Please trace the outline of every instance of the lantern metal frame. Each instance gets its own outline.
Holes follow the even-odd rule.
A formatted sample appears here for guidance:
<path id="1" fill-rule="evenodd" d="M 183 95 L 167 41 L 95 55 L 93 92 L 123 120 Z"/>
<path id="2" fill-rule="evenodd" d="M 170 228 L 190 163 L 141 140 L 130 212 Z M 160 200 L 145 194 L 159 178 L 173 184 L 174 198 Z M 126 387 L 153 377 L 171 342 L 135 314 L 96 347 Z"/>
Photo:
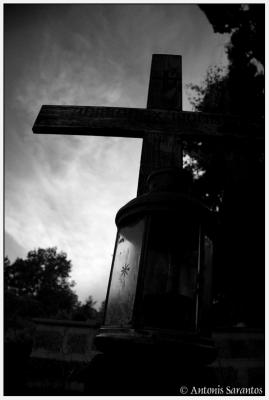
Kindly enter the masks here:
<path id="1" fill-rule="evenodd" d="M 210 210 L 201 202 L 189 194 L 166 190 L 153 190 L 132 200 L 120 209 L 116 215 L 117 235 L 112 261 L 105 304 L 103 324 L 96 338 L 97 348 L 105 352 L 115 352 L 120 351 L 124 348 L 137 349 L 141 344 L 143 348 L 154 341 L 165 343 L 169 346 L 173 343 L 180 343 L 181 352 L 187 342 L 185 350 L 201 359 L 213 360 L 215 356 L 212 340 L 210 338 L 210 328 L 204 321 L 202 316 L 205 312 L 202 302 L 203 291 L 204 287 L 201 281 L 201 268 L 205 268 L 202 264 L 204 248 L 205 233 L 210 237 L 214 236 L 214 229 L 215 221 Z M 141 309 L 143 302 L 144 279 L 146 268 L 146 259 L 148 255 L 150 233 L 154 216 L 159 216 L 160 212 L 173 219 L 178 221 L 183 214 L 191 217 L 191 223 L 197 221 L 196 229 L 198 229 L 198 253 L 197 266 L 198 270 L 197 291 L 195 301 L 195 329 L 176 329 L 148 326 L 141 323 Z M 115 266 L 115 261 L 120 229 L 138 218 L 144 218 L 145 223 L 142 238 L 142 244 L 138 268 L 138 273 L 133 304 L 131 323 L 122 325 L 106 325 L 106 317 L 113 274 Z"/>

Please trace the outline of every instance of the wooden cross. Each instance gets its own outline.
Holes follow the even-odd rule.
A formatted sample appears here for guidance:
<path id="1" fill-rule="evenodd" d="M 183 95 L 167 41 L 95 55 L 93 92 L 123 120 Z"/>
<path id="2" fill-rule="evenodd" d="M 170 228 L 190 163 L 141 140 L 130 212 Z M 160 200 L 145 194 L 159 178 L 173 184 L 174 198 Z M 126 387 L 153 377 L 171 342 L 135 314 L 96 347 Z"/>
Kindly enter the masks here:
<path id="1" fill-rule="evenodd" d="M 218 138 L 244 138 L 253 137 L 253 132 L 258 130 L 261 137 L 263 137 L 263 129 L 262 125 L 235 117 L 226 115 L 182 111 L 182 86 L 181 55 L 160 55 L 155 54 L 152 58 L 151 70 L 147 105 L 147 109 L 111 107 L 63 106 L 43 105 L 33 127 L 33 133 L 80 135 L 113 136 L 139 138 L 143 138 L 143 142 L 138 187 L 138 195 L 146 191 L 146 179 L 153 170 L 169 167 L 182 167 L 182 140 L 210 140 Z"/>

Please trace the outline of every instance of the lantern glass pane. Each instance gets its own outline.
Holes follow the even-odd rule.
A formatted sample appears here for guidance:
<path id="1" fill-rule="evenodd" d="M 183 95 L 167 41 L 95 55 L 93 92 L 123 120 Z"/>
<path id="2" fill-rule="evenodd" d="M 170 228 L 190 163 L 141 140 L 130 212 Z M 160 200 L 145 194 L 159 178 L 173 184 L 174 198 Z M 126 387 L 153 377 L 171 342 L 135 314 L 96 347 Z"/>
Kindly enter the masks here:
<path id="1" fill-rule="evenodd" d="M 142 318 L 142 324 L 149 326 L 168 328 L 195 329 L 197 294 L 198 264 L 199 266 L 199 229 L 198 224 L 193 221 L 182 219 L 176 223 L 166 216 L 157 218 L 153 216 L 152 220 L 148 248 L 148 254 L 145 267 L 145 280 L 143 293 Z"/>
<path id="2" fill-rule="evenodd" d="M 113 267 L 112 276 L 109 292 L 108 303 L 107 307 L 105 325 L 127 325 L 131 323 L 134 302 L 137 282 L 141 251 L 143 234 L 145 224 L 143 219 L 120 229 L 118 235 Z"/>

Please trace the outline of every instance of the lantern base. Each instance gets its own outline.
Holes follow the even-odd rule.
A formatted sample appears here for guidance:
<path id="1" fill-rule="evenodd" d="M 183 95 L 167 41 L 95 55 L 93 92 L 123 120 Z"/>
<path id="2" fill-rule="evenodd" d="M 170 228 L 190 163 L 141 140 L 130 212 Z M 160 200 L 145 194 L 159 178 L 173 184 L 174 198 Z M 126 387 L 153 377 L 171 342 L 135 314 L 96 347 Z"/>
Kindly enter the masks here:
<path id="1" fill-rule="evenodd" d="M 95 343 L 98 350 L 102 352 L 92 361 L 88 388 L 85 394 L 94 395 L 177 395 L 181 395 L 180 387 L 189 387 L 214 383 L 212 380 L 211 369 L 205 365 L 215 359 L 216 353 L 212 340 L 208 338 L 198 338 L 196 334 L 190 335 L 162 331 L 125 329 L 102 328 L 101 332 L 96 338 Z"/>
<path id="2" fill-rule="evenodd" d="M 95 337 L 95 344 L 98 350 L 106 354 L 113 354 L 128 353 L 133 356 L 137 355 L 150 357 L 157 352 L 160 355 L 164 355 L 167 359 L 167 355 L 171 358 L 179 358 L 183 362 L 194 362 L 202 365 L 210 363 L 214 361 L 216 357 L 216 350 L 213 341 L 210 337 L 201 336 L 194 332 L 178 332 L 173 330 L 159 329 L 146 329 L 118 328 L 104 327 L 100 330 L 100 334 Z"/>

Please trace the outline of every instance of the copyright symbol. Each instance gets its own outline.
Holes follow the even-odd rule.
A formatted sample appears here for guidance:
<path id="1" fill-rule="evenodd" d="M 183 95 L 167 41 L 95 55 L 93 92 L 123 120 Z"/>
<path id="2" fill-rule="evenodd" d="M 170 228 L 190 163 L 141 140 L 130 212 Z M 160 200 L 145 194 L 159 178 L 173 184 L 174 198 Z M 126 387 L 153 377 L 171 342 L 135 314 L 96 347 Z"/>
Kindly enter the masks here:
<path id="1" fill-rule="evenodd" d="M 181 395 L 182 394 L 184 394 L 182 395 L 187 394 L 188 390 L 189 389 L 185 386 L 181 386 L 179 390 Z"/>

